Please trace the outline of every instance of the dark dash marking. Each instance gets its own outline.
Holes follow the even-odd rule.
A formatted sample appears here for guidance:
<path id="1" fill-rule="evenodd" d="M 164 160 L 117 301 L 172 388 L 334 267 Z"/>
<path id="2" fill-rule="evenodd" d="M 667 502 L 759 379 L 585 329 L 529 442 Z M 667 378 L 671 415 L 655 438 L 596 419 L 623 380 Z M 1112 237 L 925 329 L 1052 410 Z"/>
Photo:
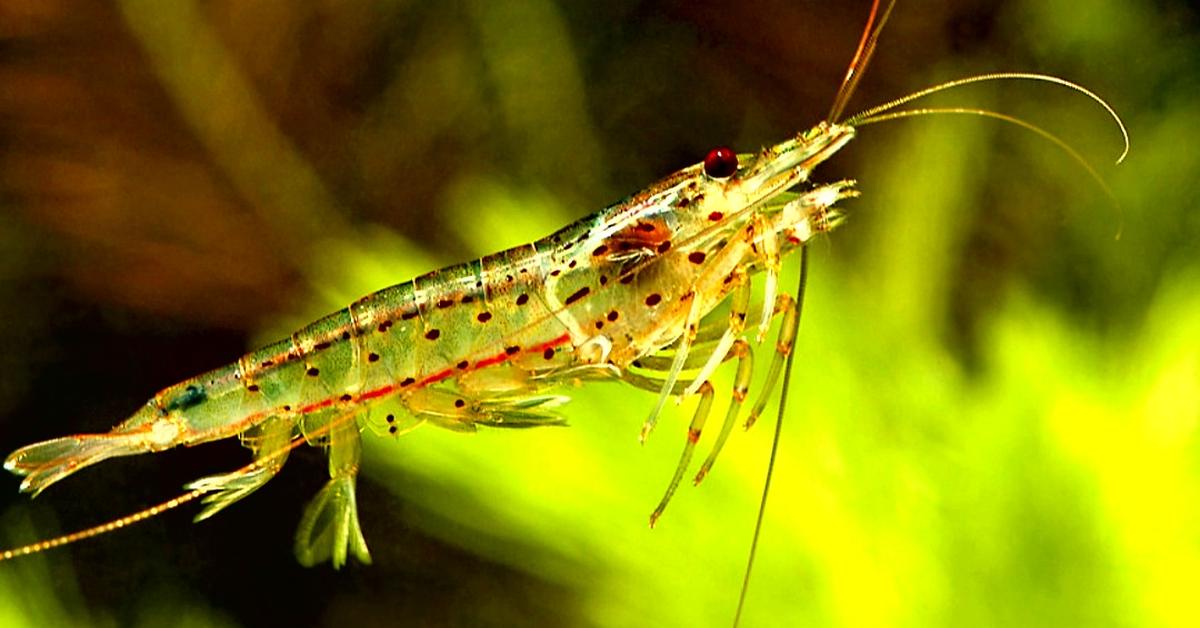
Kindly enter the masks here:
<path id="1" fill-rule="evenodd" d="M 262 362 L 261 362 L 260 366 L 263 368 L 267 368 L 272 366 L 274 365 L 274 361 L 270 360 L 266 360 Z"/>
<path id="2" fill-rule="evenodd" d="M 518 296 L 515 303 L 519 306 L 525 305 L 528 302 L 529 298 L 527 293 L 523 293 Z"/>
<path id="3" fill-rule="evenodd" d="M 556 269 L 552 271 L 551 271 L 550 275 L 556 277 L 560 275 L 561 273 L 561 269 Z"/>
<path id="4" fill-rule="evenodd" d="M 603 244 L 597 246 L 592 253 L 593 256 L 602 256 L 606 254 L 609 250 L 607 245 Z"/>
<path id="5" fill-rule="evenodd" d="M 459 362 L 456 366 L 459 370 L 465 370 L 468 368 L 469 364 L 468 360 L 464 360 Z"/>
<path id="6" fill-rule="evenodd" d="M 203 388 L 193 385 L 189 385 L 181 394 L 170 401 L 165 406 L 166 410 L 185 410 L 201 403 L 208 397 Z"/>
<path id="7" fill-rule="evenodd" d="M 474 297 L 470 295 L 466 295 L 461 298 L 461 303 L 464 304 L 468 304 L 473 303 L 474 299 Z"/>
<path id="8" fill-rule="evenodd" d="M 568 264 L 568 268 L 571 269 L 575 268 L 577 265 L 577 260 L 573 260 Z"/>
<path id="9" fill-rule="evenodd" d="M 660 303 L 662 299 L 661 295 L 658 293 L 652 293 L 645 298 L 645 305 L 653 307 Z"/>
<path id="10" fill-rule="evenodd" d="M 261 389 L 260 388 L 257 384 L 251 384 L 246 387 L 246 389 L 250 392 L 257 392 Z"/>
<path id="11" fill-rule="evenodd" d="M 442 299 L 437 302 L 437 307 L 441 309 L 450 307 L 454 304 L 452 299 Z"/>
<path id="12" fill-rule="evenodd" d="M 492 314 L 486 311 L 478 314 L 476 319 L 481 323 L 486 323 L 492 318 Z"/>
<path id="13" fill-rule="evenodd" d="M 311 377 L 316 377 L 320 375 L 320 370 L 316 367 L 311 367 L 307 369 L 306 374 Z"/>
<path id="14" fill-rule="evenodd" d="M 621 277 L 619 281 L 622 284 L 629 284 L 633 282 L 634 276 L 633 274 L 628 274 Z"/>
<path id="15" fill-rule="evenodd" d="M 348 394 L 343 394 L 340 398 L 340 400 L 344 402 L 348 402 L 352 400 L 353 399 L 352 395 Z"/>
<path id="16" fill-rule="evenodd" d="M 411 320 L 419 315 L 419 311 L 415 309 L 413 310 L 402 313 L 401 318 L 403 320 Z"/>
<path id="17" fill-rule="evenodd" d="M 318 351 L 325 350 L 331 347 L 331 342 L 322 342 L 314 345 L 313 349 Z"/>
<path id="18" fill-rule="evenodd" d="M 588 295 L 590 292 L 590 288 L 585 286 L 571 295 L 567 297 L 564 301 L 564 305 L 569 305 Z"/>
<path id="19" fill-rule="evenodd" d="M 415 383 L 415 379 L 411 377 L 406 377 L 400 384 L 401 387 L 406 387 L 414 383 Z"/>
<path id="20" fill-rule="evenodd" d="M 656 231 L 656 226 L 651 223 L 647 223 L 643 222 L 638 224 L 637 227 L 640 231 L 647 232 L 652 232 Z"/>
<path id="21" fill-rule="evenodd" d="M 514 355 L 520 351 L 520 346 L 510 346 L 505 348 L 505 353 L 509 355 Z"/>
<path id="22" fill-rule="evenodd" d="M 380 358 L 379 354 L 372 352 L 368 354 L 368 361 L 371 362 L 375 362 L 379 360 Z"/>
<path id="23" fill-rule="evenodd" d="M 706 258 L 706 254 L 701 251 L 694 251 L 688 255 L 688 259 L 691 263 L 695 264 L 699 264 L 703 263 Z"/>

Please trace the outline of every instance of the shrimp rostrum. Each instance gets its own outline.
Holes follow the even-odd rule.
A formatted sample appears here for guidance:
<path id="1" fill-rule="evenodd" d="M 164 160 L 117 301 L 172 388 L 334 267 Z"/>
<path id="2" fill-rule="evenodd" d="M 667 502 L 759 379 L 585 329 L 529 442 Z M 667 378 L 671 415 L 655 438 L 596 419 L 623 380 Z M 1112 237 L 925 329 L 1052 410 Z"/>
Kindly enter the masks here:
<path id="1" fill-rule="evenodd" d="M 36 495 L 63 478 L 103 460 L 237 436 L 253 453 L 255 462 L 235 472 L 206 477 L 187 486 L 207 503 L 196 519 L 207 518 L 258 489 L 278 472 L 297 441 L 323 446 L 328 451 L 330 479 L 304 514 L 295 547 L 301 562 L 370 560 L 356 514 L 355 479 L 360 464 L 360 429 L 369 425 L 395 435 L 424 422 L 463 432 L 480 426 L 527 427 L 560 423 L 556 408 L 565 398 L 550 392 L 562 382 L 612 378 L 668 396 L 695 393 L 702 399 L 688 437 L 688 450 L 671 487 L 677 483 L 715 394 L 706 377 L 724 360 L 734 356 L 740 363 L 725 432 L 733 422 L 750 378 L 750 351 L 742 336 L 750 300 L 750 275 L 763 270 L 772 283 L 782 255 L 836 224 L 835 202 L 855 193 L 846 181 L 798 193 L 788 191 L 807 181 L 810 170 L 854 137 L 852 127 L 824 124 L 755 155 L 736 155 L 727 149 L 715 149 L 706 161 L 681 170 L 628 199 L 530 244 L 430 273 L 371 295 L 231 364 L 164 389 L 109 433 L 72 435 L 25 446 L 7 457 L 4 468 L 24 477 L 20 490 Z M 763 329 L 775 313 L 793 314 L 793 300 L 781 295 L 761 310 Z M 706 315 L 726 299 L 733 303 L 728 320 L 701 323 Z"/>

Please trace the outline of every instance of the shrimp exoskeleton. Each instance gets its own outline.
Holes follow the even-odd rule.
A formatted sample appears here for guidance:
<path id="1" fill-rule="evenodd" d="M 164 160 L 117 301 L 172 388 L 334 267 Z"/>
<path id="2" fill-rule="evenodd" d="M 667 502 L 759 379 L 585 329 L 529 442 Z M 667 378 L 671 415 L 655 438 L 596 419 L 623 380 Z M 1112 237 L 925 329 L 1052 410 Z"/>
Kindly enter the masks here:
<path id="1" fill-rule="evenodd" d="M 238 436 L 254 460 L 243 468 L 193 481 L 181 497 L 104 525 L 0 554 L 1 559 L 32 553 L 110 531 L 199 498 L 205 505 L 196 519 L 208 518 L 260 488 L 280 470 L 292 449 L 306 442 L 327 449 L 329 480 L 305 510 L 294 548 L 301 562 L 344 564 L 351 556 L 364 563 L 371 560 L 358 520 L 355 492 L 363 427 L 396 436 L 427 422 L 451 430 L 472 431 L 481 426 L 525 428 L 562 423 L 563 385 L 581 381 L 617 381 L 658 394 L 641 433 L 646 438 L 670 397 L 699 396 L 677 467 L 649 521 L 655 524 L 684 476 L 716 398 L 729 399 L 718 437 L 693 479 L 698 483 L 710 472 L 748 397 L 755 363 L 753 341 L 762 342 L 773 322 L 780 318 L 762 386 L 748 412 L 747 427 L 760 416 L 775 390 L 786 387 L 803 294 L 779 289 L 777 276 L 784 259 L 800 251 L 802 283 L 806 243 L 839 225 L 841 201 L 859 195 L 854 182 L 812 183 L 813 170 L 849 143 L 863 124 L 947 110 L 895 110 L 915 98 L 973 81 L 1022 79 L 1057 83 L 1089 96 L 1117 118 L 1103 101 L 1082 87 L 1054 77 L 1030 74 L 994 74 L 946 83 L 843 120 L 842 113 L 869 59 L 895 0 L 882 9 L 876 0 L 861 42 L 827 120 L 758 152 L 738 154 L 725 146 L 626 199 L 532 243 L 430 273 L 370 295 L 228 365 L 161 390 L 129 418 L 106 433 L 61 437 L 20 448 L 5 460 L 5 469 L 23 477 L 20 490 L 35 495 L 79 470 L 104 460 Z M 720 391 L 708 379 L 730 360 L 737 363 L 732 388 Z M 764 300 L 754 304 L 751 289 L 754 276 L 763 274 Z M 996 117 L 1043 131 L 991 111 L 952 110 Z M 709 316 L 726 304 L 728 314 Z"/>

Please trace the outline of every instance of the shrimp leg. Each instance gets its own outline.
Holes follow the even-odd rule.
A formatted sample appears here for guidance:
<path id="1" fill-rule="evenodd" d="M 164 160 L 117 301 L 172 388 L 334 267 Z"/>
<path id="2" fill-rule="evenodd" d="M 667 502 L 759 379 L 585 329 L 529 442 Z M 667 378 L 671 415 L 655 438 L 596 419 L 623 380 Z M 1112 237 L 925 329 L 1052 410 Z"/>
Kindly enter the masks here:
<path id="1" fill-rule="evenodd" d="M 370 564 L 371 558 L 359 523 L 355 488 L 361 453 L 361 442 L 358 425 L 354 417 L 361 411 L 354 408 L 342 414 L 333 416 L 323 428 L 328 430 L 328 464 L 330 479 L 307 507 L 296 534 L 295 551 L 298 561 L 305 566 L 310 566 L 330 559 L 335 569 L 344 565 L 350 551 L 361 563 Z"/>

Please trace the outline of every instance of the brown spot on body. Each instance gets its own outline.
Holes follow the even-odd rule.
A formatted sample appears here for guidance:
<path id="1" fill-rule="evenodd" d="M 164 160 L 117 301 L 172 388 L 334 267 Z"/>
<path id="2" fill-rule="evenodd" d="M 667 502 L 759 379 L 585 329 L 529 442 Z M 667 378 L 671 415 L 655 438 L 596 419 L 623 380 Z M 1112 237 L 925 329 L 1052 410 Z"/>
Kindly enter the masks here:
<path id="1" fill-rule="evenodd" d="M 398 431 L 398 427 L 394 425 L 390 425 L 388 429 L 390 434 L 396 434 Z"/>
<path id="2" fill-rule="evenodd" d="M 387 414 L 385 418 L 386 422 L 391 423 L 395 422 L 395 415 L 393 414 Z"/>
<path id="3" fill-rule="evenodd" d="M 552 348 L 548 348 L 543 351 L 543 356 L 545 360 L 551 360 L 555 354 L 555 350 Z"/>
<path id="4" fill-rule="evenodd" d="M 703 263 L 706 258 L 706 254 L 701 251 L 694 251 L 688 255 L 688 259 L 691 263 L 695 264 L 699 264 Z"/>
<path id="5" fill-rule="evenodd" d="M 462 408 L 466 405 L 464 400 L 460 398 L 455 400 L 454 404 L 456 408 Z"/>
<path id="6" fill-rule="evenodd" d="M 257 384 L 251 384 L 246 387 L 246 389 L 250 392 L 257 392 L 261 389 L 260 388 Z"/>
<path id="7" fill-rule="evenodd" d="M 492 318 L 492 314 L 486 311 L 478 314 L 476 318 L 481 323 L 486 323 Z"/>
<path id="8" fill-rule="evenodd" d="M 657 305 L 661 302 L 662 298 L 659 293 L 652 293 L 645 298 L 645 304 L 648 306 L 653 307 Z"/>
<path id="9" fill-rule="evenodd" d="M 558 277 L 561 273 L 561 269 L 556 269 L 552 271 L 551 271 L 550 275 L 554 277 Z"/>
<path id="10" fill-rule="evenodd" d="M 601 320 L 597 320 L 594 324 L 595 328 L 598 330 L 602 329 L 605 323 Z"/>
<path id="11" fill-rule="evenodd" d="M 601 275 L 599 279 L 599 282 L 602 286 L 607 284 L 608 283 L 608 279 L 607 275 Z"/>
<path id="12" fill-rule="evenodd" d="M 331 344 L 330 342 L 322 342 L 315 344 L 313 348 L 318 351 L 323 350 L 330 348 Z"/>
<path id="13" fill-rule="evenodd" d="M 656 250 L 659 254 L 663 254 L 670 250 L 671 246 L 670 240 L 665 240 L 659 244 Z"/>
<path id="14" fill-rule="evenodd" d="M 615 309 L 607 314 L 607 320 L 611 322 L 615 322 L 619 318 L 619 314 Z"/>
<path id="15" fill-rule="evenodd" d="M 459 370 L 465 370 L 468 368 L 469 364 L 468 360 L 464 360 L 459 362 L 456 366 Z"/>
<path id="16" fill-rule="evenodd" d="M 377 329 L 380 333 L 386 333 L 390 328 L 394 324 L 390 321 L 385 321 L 378 324 Z"/>
<path id="17" fill-rule="evenodd" d="M 339 399 L 343 402 L 348 402 L 352 400 L 353 399 L 352 395 L 348 394 L 343 394 Z"/>
<path id="18" fill-rule="evenodd" d="M 454 304 L 453 300 L 449 299 L 442 299 L 437 302 L 437 307 L 441 309 L 448 308 Z"/>
<path id="19" fill-rule="evenodd" d="M 348 340 L 352 337 L 350 331 L 347 330 L 342 332 L 341 337 L 342 340 Z"/>
<path id="20" fill-rule="evenodd" d="M 569 296 L 564 300 L 564 305 L 569 305 L 588 295 L 590 291 L 590 288 L 585 286 Z"/>
<path id="21" fill-rule="evenodd" d="M 634 278 L 634 274 L 630 273 L 632 274 L 627 274 L 623 276 L 619 279 L 619 283 L 626 285 L 631 284 Z"/>
<path id="22" fill-rule="evenodd" d="M 602 256 L 606 254 L 609 250 L 607 244 L 601 244 L 594 249 L 592 253 L 593 256 Z"/>
<path id="23" fill-rule="evenodd" d="M 405 312 L 401 314 L 401 320 L 410 320 L 418 316 L 420 312 L 416 309 Z"/>
<path id="24" fill-rule="evenodd" d="M 466 295 L 461 298 L 461 303 L 464 304 L 468 304 L 473 303 L 474 299 L 474 297 L 470 295 Z"/>
<path id="25" fill-rule="evenodd" d="M 262 362 L 261 362 L 260 366 L 263 368 L 268 368 L 274 365 L 274 361 L 270 360 L 266 360 Z"/>
<path id="26" fill-rule="evenodd" d="M 509 355 L 513 355 L 519 352 L 520 350 L 519 346 L 510 346 L 505 348 L 505 353 Z"/>
<path id="27" fill-rule="evenodd" d="M 519 306 L 525 305 L 529 301 L 529 297 L 527 293 L 523 293 L 518 296 L 515 303 Z"/>
<path id="28" fill-rule="evenodd" d="M 406 387 L 415 383 L 415 379 L 411 377 L 407 377 L 399 383 L 401 387 Z"/>
<path id="29" fill-rule="evenodd" d="M 432 341 L 437 340 L 440 336 L 440 330 L 435 328 L 430 330 L 425 333 L 425 338 Z"/>
<path id="30" fill-rule="evenodd" d="M 372 352 L 370 353 L 369 353 L 367 358 L 369 362 L 375 362 L 379 360 L 380 358 L 379 354 Z"/>
<path id="31" fill-rule="evenodd" d="M 307 369 L 306 374 L 311 377 L 316 377 L 320 375 L 320 370 L 316 367 L 311 367 Z"/>

